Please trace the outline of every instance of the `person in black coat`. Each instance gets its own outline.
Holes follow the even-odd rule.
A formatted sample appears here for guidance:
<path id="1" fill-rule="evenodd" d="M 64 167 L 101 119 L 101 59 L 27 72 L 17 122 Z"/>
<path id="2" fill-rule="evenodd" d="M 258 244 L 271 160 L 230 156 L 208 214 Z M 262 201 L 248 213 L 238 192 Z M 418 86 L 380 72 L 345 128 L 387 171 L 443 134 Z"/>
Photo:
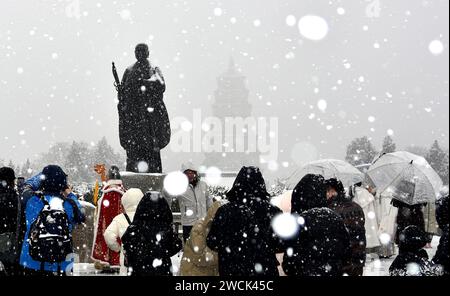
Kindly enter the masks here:
<path id="1" fill-rule="evenodd" d="M 255 255 L 254 262 L 256 274 L 267 276 L 279 276 L 278 267 L 279 263 L 275 254 L 284 252 L 282 241 L 275 234 L 271 226 L 272 219 L 283 212 L 281 210 L 270 203 L 270 196 L 266 189 L 265 181 L 259 168 L 255 167 L 243 167 L 240 171 L 235 181 L 232 189 L 228 192 L 227 196 L 228 200 L 236 202 L 241 202 L 248 207 L 253 218 L 251 224 L 253 231 L 251 229 L 251 235 L 254 235 L 253 248 L 255 248 Z"/>
<path id="2" fill-rule="evenodd" d="M 328 206 L 342 218 L 350 236 L 350 242 L 352 255 L 350 262 L 348 262 L 344 268 L 344 272 L 350 276 L 362 276 L 366 258 L 366 246 L 365 215 L 363 209 L 356 203 L 346 196 L 345 190 L 342 182 L 334 178 L 333 178 L 326 181 Z"/>
<path id="3" fill-rule="evenodd" d="M 436 201 L 436 216 L 439 227 L 442 231 L 442 235 L 440 239 L 438 247 L 434 257 L 432 261 L 433 263 L 442 267 L 444 275 L 449 276 L 449 263 L 450 259 L 449 240 L 449 195 L 448 193 Z"/>
<path id="4" fill-rule="evenodd" d="M 409 205 L 401 201 L 394 199 L 392 199 L 391 205 L 398 208 L 398 213 L 396 219 L 397 228 L 395 238 L 395 242 L 398 246 L 400 242 L 399 235 L 404 229 L 409 226 L 416 226 L 420 229 L 425 232 L 425 222 L 424 218 L 423 209 L 426 204 Z"/>
<path id="5" fill-rule="evenodd" d="M 404 276 L 408 275 L 413 276 L 426 275 L 432 272 L 431 266 L 428 261 L 428 253 L 423 249 L 427 243 L 427 236 L 424 231 L 415 225 L 411 225 L 402 230 L 402 231 L 399 235 L 399 254 L 395 259 L 389 269 L 390 276 Z"/>
<path id="6" fill-rule="evenodd" d="M 149 54 L 149 50 L 147 44 L 138 44 L 135 49 L 136 63 L 125 70 L 121 84 L 119 95 L 118 114 L 119 112 L 119 134 L 121 146 L 127 151 L 127 171 L 145 173 L 162 173 L 162 168 L 160 151 L 167 146 L 170 140 L 171 131 L 169 119 L 166 107 L 163 101 L 163 95 L 166 89 L 166 85 L 163 75 L 158 67 L 153 67 L 148 60 Z M 143 162 L 147 165 L 138 165 Z"/>
<path id="7" fill-rule="evenodd" d="M 182 242 L 174 230 L 172 213 L 167 202 L 159 192 L 147 192 L 139 204 L 132 222 L 125 233 L 122 237 L 122 241 L 125 258 L 125 265 L 129 268 L 131 276 L 171 276 L 173 272 L 172 268 L 171 257 L 177 254 L 182 249 Z"/>
<path id="8" fill-rule="evenodd" d="M 277 211 L 266 203 L 268 197 L 263 178 L 258 168 L 251 167 L 243 167 L 236 178 L 232 188 L 227 194 L 228 203 L 219 208 L 213 220 L 207 239 L 207 246 L 218 253 L 219 263 L 219 275 L 227 276 L 278 275 L 275 254 L 274 243 L 275 239 L 272 235 L 270 224 L 271 219 Z"/>
<path id="9" fill-rule="evenodd" d="M 345 227 L 343 219 L 337 214 L 327 207 L 326 191 L 325 179 L 319 175 L 308 174 L 299 182 L 292 193 L 291 208 L 291 214 L 298 217 L 300 228 L 299 232 L 292 238 L 286 242 L 287 249 L 284 255 L 282 266 L 285 273 L 289 276 L 343 276 L 345 263 L 348 262 L 351 255 L 349 234 Z"/>
<path id="10" fill-rule="evenodd" d="M 18 270 L 18 263 L 19 249 L 18 240 L 20 220 L 20 212 L 21 210 L 19 197 L 14 187 L 15 175 L 14 170 L 8 167 L 0 168 L 0 262 L 3 263 L 4 271 L 7 275 L 14 275 Z"/>

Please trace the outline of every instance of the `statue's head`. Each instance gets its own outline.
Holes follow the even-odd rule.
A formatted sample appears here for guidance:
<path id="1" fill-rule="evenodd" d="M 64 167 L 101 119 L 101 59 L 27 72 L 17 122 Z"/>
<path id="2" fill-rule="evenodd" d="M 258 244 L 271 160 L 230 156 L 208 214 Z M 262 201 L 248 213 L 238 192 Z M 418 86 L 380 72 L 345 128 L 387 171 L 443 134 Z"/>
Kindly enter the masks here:
<path id="1" fill-rule="evenodd" d="M 149 55 L 149 49 L 147 44 L 145 44 L 141 43 L 143 44 L 138 44 L 135 49 L 135 56 L 138 61 L 142 61 L 148 59 Z"/>

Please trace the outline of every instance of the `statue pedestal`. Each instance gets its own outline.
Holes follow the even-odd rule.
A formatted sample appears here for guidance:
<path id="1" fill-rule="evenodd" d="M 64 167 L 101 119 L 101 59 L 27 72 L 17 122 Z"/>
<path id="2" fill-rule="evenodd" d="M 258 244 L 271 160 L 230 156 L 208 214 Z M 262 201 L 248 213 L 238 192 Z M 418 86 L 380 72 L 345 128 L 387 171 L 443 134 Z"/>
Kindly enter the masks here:
<path id="1" fill-rule="evenodd" d="M 172 203 L 172 198 L 165 193 L 164 188 L 164 179 L 166 176 L 165 174 L 149 173 L 141 173 L 125 172 L 121 172 L 121 178 L 124 185 L 126 189 L 135 188 L 139 188 L 144 194 L 149 191 L 156 191 L 161 193 L 166 200 L 170 206 Z"/>
<path id="2" fill-rule="evenodd" d="M 126 189 L 133 188 L 137 188 L 141 189 L 144 194 L 149 191 L 154 191 L 163 192 L 163 182 L 166 175 L 162 174 L 139 173 L 127 172 L 120 172 L 123 184 Z"/>

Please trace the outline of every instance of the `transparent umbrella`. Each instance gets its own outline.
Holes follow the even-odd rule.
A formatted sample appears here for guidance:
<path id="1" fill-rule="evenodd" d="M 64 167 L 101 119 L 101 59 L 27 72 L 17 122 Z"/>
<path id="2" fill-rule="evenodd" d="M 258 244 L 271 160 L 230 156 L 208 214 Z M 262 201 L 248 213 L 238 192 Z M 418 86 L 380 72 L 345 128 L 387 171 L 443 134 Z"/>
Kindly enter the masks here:
<path id="1" fill-rule="evenodd" d="M 345 161 L 333 159 L 324 159 L 311 162 L 307 164 L 298 170 L 290 177 L 286 183 L 287 188 L 292 190 L 305 175 L 310 174 L 318 174 L 322 175 L 325 179 L 335 178 L 339 179 L 345 187 L 348 187 L 355 184 L 363 181 L 364 175 L 363 173 L 353 166 Z"/>
<path id="2" fill-rule="evenodd" d="M 423 157 L 404 151 L 385 154 L 376 160 L 371 166 L 366 173 L 366 181 L 377 189 L 378 193 L 383 196 L 388 196 L 410 205 L 426 203 L 434 201 L 439 194 L 443 183 L 439 176 L 435 171 Z"/>

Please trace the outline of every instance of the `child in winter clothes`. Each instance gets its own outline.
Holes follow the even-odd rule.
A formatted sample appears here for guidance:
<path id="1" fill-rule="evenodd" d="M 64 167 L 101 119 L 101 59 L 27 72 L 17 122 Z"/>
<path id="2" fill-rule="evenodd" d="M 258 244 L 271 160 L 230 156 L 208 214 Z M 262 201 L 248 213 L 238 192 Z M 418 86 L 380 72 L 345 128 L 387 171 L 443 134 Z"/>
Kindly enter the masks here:
<path id="1" fill-rule="evenodd" d="M 431 270 L 427 252 L 423 249 L 427 243 L 427 237 L 425 232 L 417 226 L 412 225 L 405 228 L 399 235 L 399 254 L 393 262 L 389 269 L 390 275 L 393 276 L 413 276 L 428 275 Z"/>
<path id="2" fill-rule="evenodd" d="M 122 241 L 126 265 L 129 269 L 129 273 L 133 276 L 171 276 L 173 271 L 172 268 L 171 257 L 177 254 L 182 249 L 182 243 L 175 232 L 173 225 L 173 216 L 167 201 L 163 198 L 159 192 L 147 192 L 139 204 L 132 222 L 122 237 Z"/>
<path id="3" fill-rule="evenodd" d="M 144 195 L 140 189 L 135 188 L 131 188 L 125 192 L 125 193 L 122 197 L 121 202 L 125 212 L 115 217 L 104 233 L 104 238 L 109 248 L 110 249 L 115 252 L 120 252 L 120 258 L 121 274 L 126 274 L 126 269 L 124 266 L 124 259 L 123 250 L 121 244 L 121 239 L 122 237 L 133 220 L 137 208 Z"/>

